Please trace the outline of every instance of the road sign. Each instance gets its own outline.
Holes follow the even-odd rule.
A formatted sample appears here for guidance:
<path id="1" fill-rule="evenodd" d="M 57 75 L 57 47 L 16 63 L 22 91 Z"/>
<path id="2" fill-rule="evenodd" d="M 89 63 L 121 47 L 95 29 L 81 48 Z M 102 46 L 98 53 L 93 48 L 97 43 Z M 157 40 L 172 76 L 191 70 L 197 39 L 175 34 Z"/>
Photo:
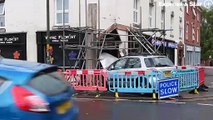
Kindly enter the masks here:
<path id="1" fill-rule="evenodd" d="M 171 78 L 173 79 L 159 80 L 158 83 L 158 97 L 159 99 L 171 97 L 178 96 L 179 92 L 178 85 L 179 87 L 178 82 L 178 78 Z"/>

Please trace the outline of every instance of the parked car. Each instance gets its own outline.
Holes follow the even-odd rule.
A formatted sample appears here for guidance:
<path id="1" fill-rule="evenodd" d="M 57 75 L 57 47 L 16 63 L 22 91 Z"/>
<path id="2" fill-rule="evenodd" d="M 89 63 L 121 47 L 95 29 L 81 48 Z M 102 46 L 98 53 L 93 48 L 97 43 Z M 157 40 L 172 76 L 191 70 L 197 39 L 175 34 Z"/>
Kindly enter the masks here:
<path id="1" fill-rule="evenodd" d="M 171 75 L 171 71 L 175 68 L 175 66 L 171 60 L 168 57 L 159 55 L 137 55 L 133 56 L 126 56 L 121 58 L 114 62 L 110 65 L 107 68 L 107 69 L 109 72 L 130 71 L 138 71 L 143 70 L 154 69 L 162 71 L 166 77 L 170 76 Z"/>
<path id="2" fill-rule="evenodd" d="M 78 118 L 78 114 L 79 110 L 72 96 L 73 94 L 73 90 L 65 81 L 63 76 L 57 71 L 57 67 L 52 65 L 38 63 L 34 63 L 25 61 L 9 59 L 1 58 L 0 61 L 0 96 L 1 100 L 0 109 L 1 109 L 0 116 L 0 120 L 60 120 L 75 120 Z"/>
<path id="3" fill-rule="evenodd" d="M 127 56 L 119 58 L 118 60 L 113 62 L 112 64 L 107 67 L 105 66 L 109 74 L 112 73 L 119 72 L 136 71 L 145 71 L 154 69 L 159 71 L 162 72 L 164 78 L 165 77 L 170 77 L 171 75 L 172 70 L 176 68 L 174 64 L 167 56 L 159 55 L 134 55 L 132 56 Z M 160 78 L 154 78 L 154 84 L 156 81 Z M 151 84 L 151 80 L 152 80 L 150 77 L 149 81 Z M 103 62 L 102 66 L 106 65 Z M 144 82 L 147 83 L 147 81 Z M 109 58 L 104 58 L 107 59 Z M 110 80 L 110 77 L 109 78 Z"/>

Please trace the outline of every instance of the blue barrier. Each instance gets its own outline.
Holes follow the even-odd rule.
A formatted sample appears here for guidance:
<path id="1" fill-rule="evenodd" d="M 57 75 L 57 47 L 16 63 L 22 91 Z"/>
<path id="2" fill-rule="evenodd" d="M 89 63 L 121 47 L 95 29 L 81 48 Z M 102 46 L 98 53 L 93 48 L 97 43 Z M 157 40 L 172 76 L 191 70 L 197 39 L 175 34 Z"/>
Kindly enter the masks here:
<path id="1" fill-rule="evenodd" d="M 179 80 L 179 92 L 194 90 L 198 88 L 199 86 L 199 75 L 198 70 L 194 69 L 175 69 L 177 70 L 173 70 L 172 73 L 172 77 L 178 78 Z"/>
<path id="2" fill-rule="evenodd" d="M 159 74 L 158 73 L 154 71 L 150 71 L 150 73 L 148 74 L 133 74 L 120 73 L 118 72 L 108 73 L 108 85 L 109 91 L 114 92 L 134 93 L 152 93 L 156 91 L 156 83 L 158 79 Z"/>
<path id="3" fill-rule="evenodd" d="M 172 80 L 177 79 L 178 85 L 177 93 L 186 91 L 195 90 L 198 88 L 199 84 L 199 78 L 198 71 L 195 69 L 176 69 L 171 72 L 172 73 L 170 77 L 165 77 L 162 71 L 152 70 L 147 72 L 147 71 L 142 74 L 138 74 L 139 72 L 138 73 L 134 71 L 128 72 L 108 72 L 108 77 L 107 81 L 108 83 L 108 87 L 109 91 L 117 93 L 153 93 L 153 98 L 155 99 L 156 97 L 156 93 L 159 93 L 159 90 L 158 85 L 159 85 L 161 81 L 170 80 L 168 79 Z"/>

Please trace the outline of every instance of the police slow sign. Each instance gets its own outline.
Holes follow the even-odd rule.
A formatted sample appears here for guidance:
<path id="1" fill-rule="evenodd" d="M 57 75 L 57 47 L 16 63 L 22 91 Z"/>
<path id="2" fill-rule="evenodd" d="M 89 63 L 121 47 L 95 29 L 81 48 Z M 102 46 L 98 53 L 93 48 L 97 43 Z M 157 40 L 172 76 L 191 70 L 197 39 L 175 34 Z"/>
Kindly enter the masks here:
<path id="1" fill-rule="evenodd" d="M 161 80 L 157 83 L 159 83 L 158 86 L 159 90 L 158 88 L 158 97 L 159 99 L 171 97 L 176 96 L 178 96 L 179 91 L 178 86 L 178 78 L 171 78 L 173 79 Z"/>

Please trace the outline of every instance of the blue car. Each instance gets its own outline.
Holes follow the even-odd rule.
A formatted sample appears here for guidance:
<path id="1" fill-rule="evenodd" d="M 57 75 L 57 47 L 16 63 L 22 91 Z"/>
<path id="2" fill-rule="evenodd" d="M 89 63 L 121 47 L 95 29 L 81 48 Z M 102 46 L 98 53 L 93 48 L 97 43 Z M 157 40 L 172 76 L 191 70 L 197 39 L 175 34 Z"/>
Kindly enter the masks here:
<path id="1" fill-rule="evenodd" d="M 78 119 L 78 114 L 79 110 L 72 96 L 74 91 L 65 81 L 63 76 L 57 71 L 57 67 L 52 65 L 38 63 L 34 63 L 25 61 L 17 60 L 10 59 L 0 58 L 0 120 L 74 120 Z"/>

